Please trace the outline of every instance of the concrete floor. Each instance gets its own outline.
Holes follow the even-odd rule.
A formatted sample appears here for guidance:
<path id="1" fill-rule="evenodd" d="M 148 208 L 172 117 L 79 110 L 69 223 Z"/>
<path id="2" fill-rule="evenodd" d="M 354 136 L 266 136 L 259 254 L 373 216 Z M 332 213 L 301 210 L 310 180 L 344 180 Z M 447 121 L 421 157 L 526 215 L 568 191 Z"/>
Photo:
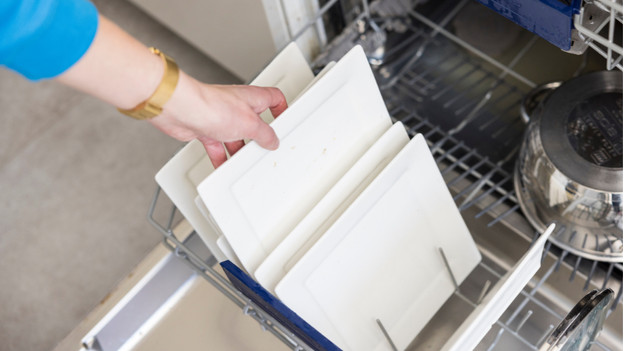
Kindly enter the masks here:
<path id="1" fill-rule="evenodd" d="M 0 287 L 0 350 L 50 350 L 72 330 L 87 314 L 160 240 L 160 235 L 147 223 L 145 216 L 155 188 L 154 175 L 182 144 L 166 136 L 146 123 L 132 120 L 119 114 L 115 109 L 91 97 L 83 95 L 51 81 L 34 84 L 0 67 L 0 106 L 2 106 L 0 136 Z M 100 11 L 146 44 L 158 47 L 176 59 L 183 69 L 203 81 L 213 83 L 240 83 L 235 77 L 125 0 L 100 0 L 95 2 Z"/>

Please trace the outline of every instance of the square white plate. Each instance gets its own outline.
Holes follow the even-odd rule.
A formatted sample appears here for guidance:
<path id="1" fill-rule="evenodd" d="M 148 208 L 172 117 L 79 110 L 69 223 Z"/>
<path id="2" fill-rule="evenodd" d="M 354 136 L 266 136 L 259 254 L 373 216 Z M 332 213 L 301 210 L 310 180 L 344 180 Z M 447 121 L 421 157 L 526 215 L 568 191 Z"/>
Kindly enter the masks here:
<path id="1" fill-rule="evenodd" d="M 220 261 L 226 259 L 226 257 L 216 244 L 219 233 L 208 223 L 195 205 L 194 200 L 197 195 L 196 186 L 209 174 L 215 169 L 207 155 L 204 147 L 197 139 L 190 142 L 168 161 L 155 176 L 156 181 L 178 209 L 181 213 L 195 230 L 214 256 Z"/>
<path id="2" fill-rule="evenodd" d="M 459 284 L 482 258 L 447 188 L 423 137 L 419 134 L 410 141 L 332 226 L 284 277 L 276 287 L 277 296 L 304 319 L 344 350 L 391 350 L 375 320 L 382 322 L 397 347 L 403 351 L 453 292 L 454 287 L 438 249 L 443 249 Z"/>
<path id="3" fill-rule="evenodd" d="M 222 234 L 217 240 L 217 244 L 227 257 L 232 262 L 242 270 L 244 270 L 242 264 L 231 247 L 231 246 L 227 240 Z"/>
<path id="4" fill-rule="evenodd" d="M 197 187 L 214 169 L 202 144 L 194 139 L 178 152 L 155 176 L 156 181 L 167 195 L 193 227 L 216 258 L 221 261 L 227 258 L 216 243 L 219 233 L 208 223 L 195 204 L 195 197 L 198 196 Z M 289 103 L 310 84 L 314 77 L 303 55 L 295 43 L 291 43 L 275 57 L 275 58 L 266 68 L 251 84 L 259 86 L 275 86 L 281 89 Z M 274 119 L 268 110 L 260 115 L 265 121 L 270 122 Z"/>
<path id="5" fill-rule="evenodd" d="M 372 145 L 366 152 L 331 189 L 323 198 L 268 256 L 255 272 L 255 279 L 266 289 L 274 293 L 275 287 L 280 280 L 290 269 L 327 230 L 355 199 L 408 142 L 409 138 L 404 126 L 401 122 L 397 122 Z"/>
<path id="6" fill-rule="evenodd" d="M 360 46 L 356 46 L 301 97 L 271 124 L 280 139 L 279 150 L 269 151 L 252 142 L 242 149 L 199 185 L 198 191 L 211 214 L 248 272 L 254 272 L 262 261 L 312 208 L 378 137 L 390 127 L 391 121 L 364 52 Z"/>
<path id="7" fill-rule="evenodd" d="M 330 61 L 314 78 L 297 96 L 297 97 L 293 99 L 293 102 L 297 100 L 307 92 L 311 86 L 312 86 L 321 78 L 335 66 L 336 62 L 334 61 Z"/>
<path id="8" fill-rule="evenodd" d="M 443 347 L 443 351 L 454 351 L 473 350 L 505 311 L 539 269 L 541 265 L 541 259 L 545 243 L 555 228 L 555 224 L 551 224 L 547 229 L 513 268 L 501 278 L 498 282 L 486 296 L 480 304 L 466 319 L 449 340 Z"/>
<path id="9" fill-rule="evenodd" d="M 216 244 L 219 249 L 222 252 L 226 259 L 232 262 L 236 265 L 242 268 L 240 261 L 227 241 L 227 239 L 219 232 L 210 215 L 199 195 L 197 195 L 195 199 L 195 203 L 200 212 L 211 226 L 212 226 L 215 232 L 219 234 L 219 235 L 216 241 Z"/>

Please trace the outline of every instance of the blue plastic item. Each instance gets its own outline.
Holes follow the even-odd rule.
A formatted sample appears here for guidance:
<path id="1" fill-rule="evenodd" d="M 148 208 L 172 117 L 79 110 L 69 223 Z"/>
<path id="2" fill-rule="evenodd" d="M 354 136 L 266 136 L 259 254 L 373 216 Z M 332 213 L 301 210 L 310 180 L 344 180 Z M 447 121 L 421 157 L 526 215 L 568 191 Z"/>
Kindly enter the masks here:
<path id="1" fill-rule="evenodd" d="M 340 351 L 340 349 L 275 297 L 230 261 L 227 260 L 220 263 L 232 285 L 258 306 L 290 331 L 309 346 L 315 350 L 324 351 Z"/>
<path id="2" fill-rule="evenodd" d="M 581 0 L 571 0 L 567 1 L 561 0 L 475 0 L 478 2 L 497 12 L 512 21 L 543 38 L 563 50 L 570 50 L 571 46 L 571 34 L 574 27 L 573 22 L 573 16 L 580 12 Z"/>

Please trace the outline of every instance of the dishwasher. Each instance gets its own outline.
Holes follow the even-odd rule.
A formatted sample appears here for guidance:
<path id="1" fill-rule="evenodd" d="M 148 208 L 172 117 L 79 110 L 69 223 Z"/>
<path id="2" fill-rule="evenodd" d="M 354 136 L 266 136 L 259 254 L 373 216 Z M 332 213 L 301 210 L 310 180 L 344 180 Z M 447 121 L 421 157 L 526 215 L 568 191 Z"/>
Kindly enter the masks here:
<path id="1" fill-rule="evenodd" d="M 315 15 L 305 26 L 290 33 L 293 41 L 312 31 L 320 38 L 310 65 L 316 73 L 357 44 L 363 47 L 393 121 L 402 121 L 412 138 L 417 132 L 424 136 L 457 206 L 482 256 L 479 264 L 411 343 L 408 350 L 438 350 L 487 295 L 490 289 L 529 249 L 541 232 L 535 229 L 525 215 L 514 181 L 514 170 L 527 125 L 522 116 L 527 94 L 541 84 L 567 80 L 587 72 L 602 70 L 622 71 L 622 3 L 616 0 L 426 1 L 389 0 L 385 1 L 328 0 L 316 2 Z M 246 318 L 258 324 L 260 333 L 275 339 L 284 349 L 303 350 L 312 349 L 234 287 L 218 270 L 218 262 L 162 192 L 157 189 L 147 218 L 160 233 L 168 253 L 89 328 L 81 333 L 81 350 L 101 350 L 134 349 L 182 296 L 191 278 L 206 281 Z M 544 247 L 540 269 L 478 344 L 477 350 L 540 350 L 557 331 L 558 326 L 579 301 L 592 289 L 612 289 L 613 299 L 606 308 L 604 326 L 588 350 L 622 350 L 622 240 L 621 236 L 607 243 L 590 249 L 599 259 L 590 258 L 549 240 Z M 174 335 L 188 328 L 211 328 L 183 323 L 159 331 Z M 242 331 L 236 337 L 252 339 L 259 334 Z M 277 346 L 263 346 L 259 343 L 255 349 L 273 349 Z M 205 349 L 221 349 L 217 346 L 206 345 Z M 594 241 L 586 235 L 584 245 Z M 562 235 L 559 227 L 551 236 Z"/>

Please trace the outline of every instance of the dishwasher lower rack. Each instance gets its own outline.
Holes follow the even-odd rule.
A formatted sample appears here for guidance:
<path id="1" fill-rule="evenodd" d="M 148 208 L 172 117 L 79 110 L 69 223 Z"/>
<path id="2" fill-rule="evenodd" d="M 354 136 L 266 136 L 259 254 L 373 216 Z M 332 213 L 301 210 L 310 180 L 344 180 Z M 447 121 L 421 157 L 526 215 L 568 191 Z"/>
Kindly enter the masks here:
<path id="1" fill-rule="evenodd" d="M 444 136 L 439 130 L 422 120 L 416 128 L 410 128 L 411 134 L 419 130 L 428 136 L 431 145 L 435 145 L 432 140 L 445 140 L 456 145 L 447 150 L 441 145 L 432 149 L 443 174 L 482 253 L 483 260 L 413 342 L 409 350 L 440 349 L 453 332 L 484 297 L 489 286 L 495 283 L 508 270 L 530 245 L 531 241 L 522 231 L 530 227 L 519 213 L 514 193 L 505 190 L 505 184 L 511 181 L 510 175 L 498 166 L 481 157 L 477 167 L 471 164 L 473 157 L 480 158 L 478 154 L 469 150 L 451 136 Z M 588 287 L 608 286 L 619 293 L 610 309 L 610 321 L 622 320 L 622 282 L 612 278 L 613 272 L 622 269 L 612 264 L 605 270 L 593 263 L 588 274 L 583 260 L 548 245 L 544 252 L 542 268 L 476 348 L 482 350 L 537 350 Z M 172 208 L 163 224 L 154 218 L 155 209 L 163 197 L 158 188 L 150 208 L 148 219 L 163 235 L 165 245 L 209 282 L 241 308 L 243 312 L 258 321 L 262 328 L 272 333 L 293 350 L 307 350 L 311 349 L 232 286 L 215 268 L 214 258 L 199 254 L 191 247 L 176 237 L 172 230 L 176 209 Z M 591 350 L 622 350 L 621 324 L 603 332 Z M 554 291 L 560 283 L 562 289 L 576 292 L 564 298 L 565 291 Z M 514 254 L 501 254 L 511 248 Z M 565 276 L 567 281 L 562 284 L 560 276 Z M 484 172 L 482 167 L 490 167 L 488 172 Z"/>

